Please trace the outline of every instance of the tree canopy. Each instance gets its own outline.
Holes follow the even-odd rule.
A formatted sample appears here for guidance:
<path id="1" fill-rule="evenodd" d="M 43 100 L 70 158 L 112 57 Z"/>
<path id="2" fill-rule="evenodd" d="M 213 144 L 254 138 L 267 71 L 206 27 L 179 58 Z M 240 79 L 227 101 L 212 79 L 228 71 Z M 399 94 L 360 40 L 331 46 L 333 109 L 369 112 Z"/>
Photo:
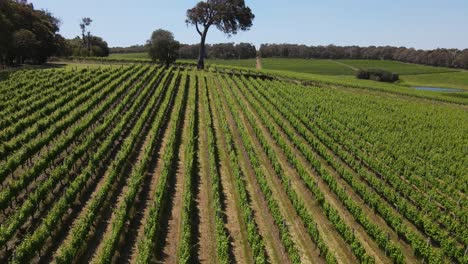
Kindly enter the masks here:
<path id="1" fill-rule="evenodd" d="M 63 45 L 62 45 L 60 50 L 57 55 L 63 57 L 75 56 L 78 57 L 89 57 L 87 56 L 96 57 L 108 57 L 110 50 L 108 46 L 108 43 L 101 38 L 93 35 L 88 35 L 85 42 L 78 36 L 73 39 L 67 39 Z M 89 42 L 89 47 L 87 46 Z"/>
<path id="2" fill-rule="evenodd" d="M 47 58 L 56 52 L 63 38 L 58 34 L 60 21 L 49 12 L 44 10 L 35 10 L 33 5 L 29 4 L 25 1 L 1 0 L 0 3 L 0 64 L 4 64 L 11 65 L 15 63 L 21 64 L 25 62 L 36 63 L 42 63 L 46 62 Z"/>
<path id="3" fill-rule="evenodd" d="M 195 26 L 197 31 L 201 38 L 199 51 L 198 66 L 199 69 L 203 69 L 206 52 L 205 44 L 208 31 L 211 26 L 215 26 L 219 30 L 229 36 L 236 34 L 240 31 L 244 31 L 249 30 L 253 23 L 255 17 L 250 8 L 246 5 L 244 0 L 209 0 L 200 2 L 195 6 L 187 11 L 187 16 L 186 23 Z"/>
<path id="4" fill-rule="evenodd" d="M 178 51 L 180 46 L 179 42 L 175 40 L 172 32 L 161 29 L 158 29 L 152 33 L 151 39 L 148 40 L 149 50 L 149 54 L 152 60 L 157 62 L 163 63 L 167 66 L 172 63 L 175 62 L 178 56 Z"/>

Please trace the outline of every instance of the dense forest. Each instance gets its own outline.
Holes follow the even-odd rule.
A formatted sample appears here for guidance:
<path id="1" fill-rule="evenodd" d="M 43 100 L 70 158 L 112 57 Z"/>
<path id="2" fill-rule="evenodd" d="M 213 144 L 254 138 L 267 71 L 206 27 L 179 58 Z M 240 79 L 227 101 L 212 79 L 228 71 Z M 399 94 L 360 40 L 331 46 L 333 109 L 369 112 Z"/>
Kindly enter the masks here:
<path id="1" fill-rule="evenodd" d="M 468 69 L 468 49 L 463 50 L 453 49 L 418 50 L 413 48 L 384 46 L 380 47 L 372 46 L 367 47 L 351 46 L 337 46 L 333 45 L 323 46 L 311 46 L 291 44 L 261 44 L 259 52 L 260 56 L 264 58 L 272 57 L 295 58 L 301 58 L 308 59 L 312 58 L 327 59 L 367 59 L 390 60 L 443 67 L 463 68 Z"/>

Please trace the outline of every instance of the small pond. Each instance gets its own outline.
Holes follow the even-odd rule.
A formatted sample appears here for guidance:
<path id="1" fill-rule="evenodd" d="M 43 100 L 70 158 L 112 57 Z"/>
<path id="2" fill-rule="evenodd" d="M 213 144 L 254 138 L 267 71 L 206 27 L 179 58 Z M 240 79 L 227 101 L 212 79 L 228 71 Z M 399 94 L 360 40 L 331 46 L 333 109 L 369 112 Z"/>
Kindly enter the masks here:
<path id="1" fill-rule="evenodd" d="M 465 90 L 461 89 L 449 88 L 435 87 L 417 86 L 416 86 L 412 88 L 415 88 L 417 90 L 431 91 L 440 92 L 465 92 Z"/>

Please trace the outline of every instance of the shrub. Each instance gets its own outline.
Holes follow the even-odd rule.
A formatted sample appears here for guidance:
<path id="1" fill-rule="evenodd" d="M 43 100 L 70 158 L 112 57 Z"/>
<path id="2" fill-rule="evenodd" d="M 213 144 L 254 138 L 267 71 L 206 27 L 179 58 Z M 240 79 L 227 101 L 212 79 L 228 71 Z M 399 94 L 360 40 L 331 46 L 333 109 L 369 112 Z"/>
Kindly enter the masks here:
<path id="1" fill-rule="evenodd" d="M 394 73 L 378 69 L 370 69 L 368 70 L 360 70 L 356 73 L 356 77 L 359 79 L 367 79 L 376 81 L 387 82 L 395 82 L 399 80 L 399 75 Z"/>

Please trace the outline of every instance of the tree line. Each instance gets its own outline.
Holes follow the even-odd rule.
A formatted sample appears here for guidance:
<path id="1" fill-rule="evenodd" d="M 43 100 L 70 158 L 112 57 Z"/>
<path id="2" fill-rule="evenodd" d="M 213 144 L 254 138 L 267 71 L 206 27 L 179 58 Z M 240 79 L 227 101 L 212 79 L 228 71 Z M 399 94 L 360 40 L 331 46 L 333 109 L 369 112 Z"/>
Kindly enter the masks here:
<path id="1" fill-rule="evenodd" d="M 264 58 L 276 57 L 287 58 L 298 58 L 309 59 L 313 58 L 322 59 L 361 59 L 384 60 L 392 60 L 411 63 L 443 67 L 463 68 L 468 70 L 468 49 L 461 50 L 457 49 L 446 49 L 442 48 L 431 50 L 425 50 L 402 47 L 380 46 L 358 47 L 360 46 L 337 46 L 333 45 L 323 46 L 311 46 L 291 44 L 262 44 L 259 51 L 259 55 Z"/>
<path id="2" fill-rule="evenodd" d="M 237 44 L 233 43 L 220 43 L 216 44 L 206 44 L 206 51 L 205 58 L 212 59 L 249 59 L 257 57 L 257 51 L 255 45 L 248 43 L 241 43 Z M 199 44 L 180 44 L 178 51 L 178 59 L 198 59 L 199 55 Z M 149 41 L 147 45 L 135 45 L 128 47 L 116 47 L 110 48 L 110 53 L 147 53 L 150 48 Z"/>

